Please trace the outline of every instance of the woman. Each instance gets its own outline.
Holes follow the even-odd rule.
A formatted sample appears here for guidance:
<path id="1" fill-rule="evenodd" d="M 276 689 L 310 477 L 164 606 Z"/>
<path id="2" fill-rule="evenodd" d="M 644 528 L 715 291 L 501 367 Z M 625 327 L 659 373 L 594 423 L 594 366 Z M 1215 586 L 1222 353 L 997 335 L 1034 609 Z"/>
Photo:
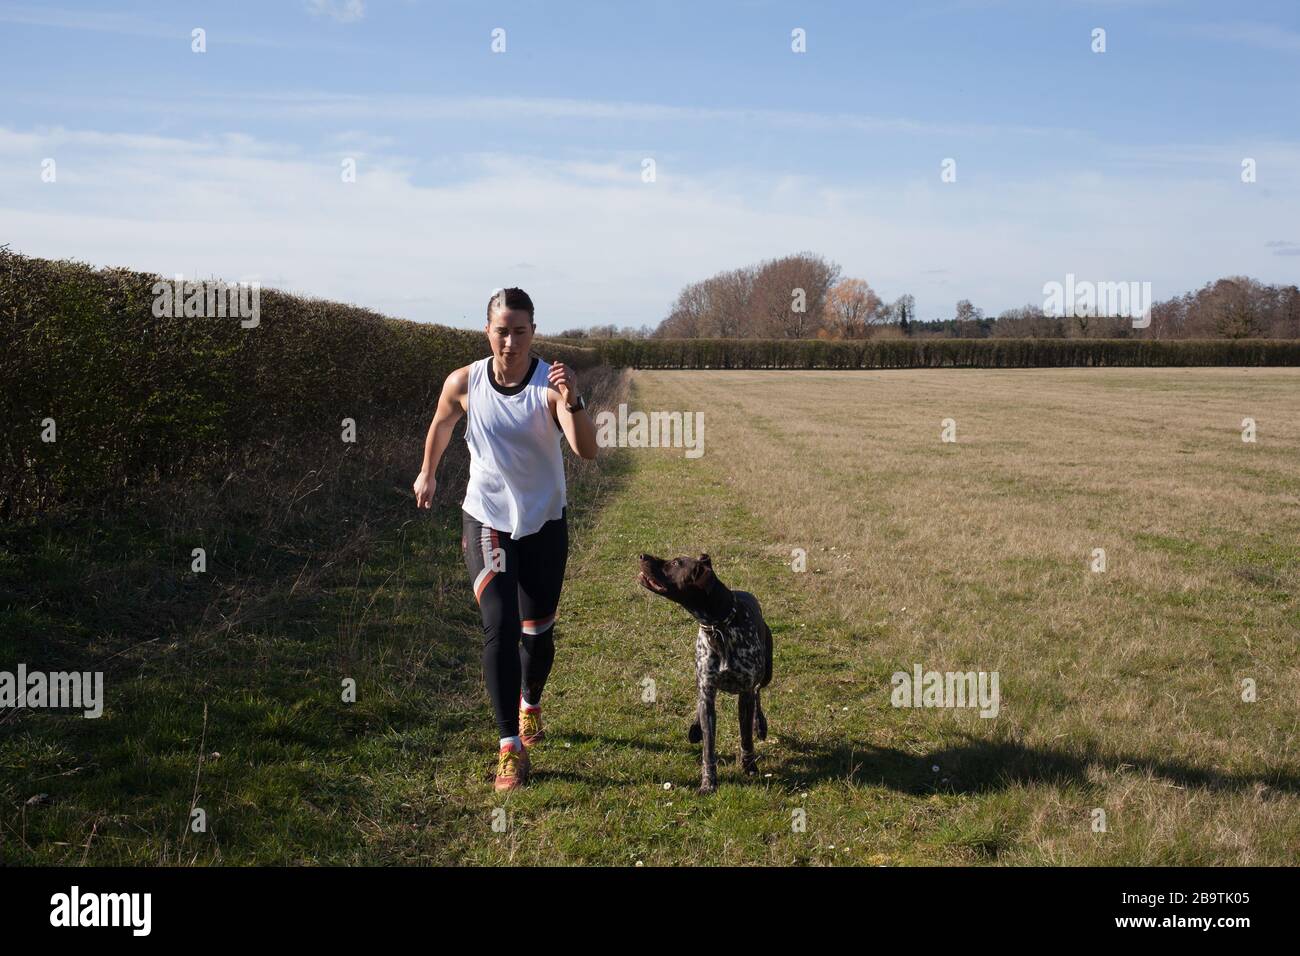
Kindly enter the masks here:
<path id="1" fill-rule="evenodd" d="M 413 486 L 418 507 L 430 508 L 436 484 L 435 473 L 459 417 L 468 412 L 466 438 L 471 456 L 470 475 L 462 509 L 463 528 L 462 547 L 484 629 L 483 672 L 500 734 L 496 790 L 511 790 L 527 782 L 530 766 L 527 750 L 543 739 L 540 702 L 554 656 L 553 630 L 567 557 L 567 498 L 560 435 L 581 458 L 596 458 L 596 432 L 572 371 L 561 363 L 549 364 L 529 352 L 535 331 L 534 305 L 523 289 L 496 290 L 488 302 L 486 331 L 492 355 L 453 372 L 445 381 L 425 445 L 423 467 Z"/>

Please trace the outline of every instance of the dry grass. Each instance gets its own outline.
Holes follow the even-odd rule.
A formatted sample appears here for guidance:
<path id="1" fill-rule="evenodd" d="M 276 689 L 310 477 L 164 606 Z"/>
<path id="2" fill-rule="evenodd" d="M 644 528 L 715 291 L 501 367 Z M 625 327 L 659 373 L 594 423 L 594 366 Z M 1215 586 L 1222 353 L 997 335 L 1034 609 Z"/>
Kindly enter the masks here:
<path id="1" fill-rule="evenodd" d="M 18 591 L 0 649 L 13 660 L 44 660 L 56 650 L 111 661 L 103 719 L 22 711 L 0 726 L 0 861 L 24 863 L 635 864 L 1290 864 L 1300 843 L 1300 763 L 1297 759 L 1300 370 L 1089 370 L 825 372 L 634 372 L 632 407 L 705 412 L 706 455 L 688 460 L 680 450 L 626 449 L 570 465 L 571 549 L 557 627 L 557 662 L 544 699 L 548 740 L 535 754 L 533 784 L 505 797 L 490 789 L 496 735 L 479 672 L 481 630 L 458 545 L 465 462 L 458 438 L 432 513 L 416 514 L 408 498 L 413 440 L 374 450 L 343 473 L 314 462 L 254 494 L 250 475 L 181 528 L 113 526 L 90 552 L 75 530 L 51 530 L 38 548 L 0 550 L 0 584 Z M 685 739 L 694 696 L 692 619 L 635 584 L 635 554 L 709 551 L 723 581 L 758 594 L 776 639 L 776 671 L 765 701 L 772 736 L 759 746 L 760 776 L 737 771 L 734 698 L 719 707 L 720 790 L 697 796 L 699 749 Z M 1001 715 L 890 706 L 890 675 L 918 663 L 929 669 L 999 671 Z M 188 556 L 190 525 L 217 537 L 221 588 L 168 595 L 175 555 Z M 583 372 L 597 409 L 622 401 L 630 375 Z M 192 805 L 206 809 L 210 831 L 178 839 Z M 339 701 L 343 676 L 357 678 L 357 703 Z M 1259 442 L 1240 442 L 1244 416 L 1258 420 Z M 790 570 L 792 548 L 807 549 L 808 573 Z M 940 421 L 955 419 L 958 442 L 940 443 Z M 1257 681 L 1259 701 L 1242 702 L 1240 680 Z M 1088 570 L 1096 547 L 1107 549 L 1107 572 Z M 171 609 L 176 621 L 142 621 L 152 608 Z M 1092 809 L 1106 810 L 1107 832 L 1092 832 Z"/>
<path id="2" fill-rule="evenodd" d="M 835 623 L 832 673 L 852 678 L 842 697 L 855 708 L 888 708 L 890 673 L 921 663 L 928 669 L 999 671 L 1003 710 L 993 721 L 953 710 L 892 711 L 856 730 L 865 746 L 900 735 L 929 750 L 958 734 L 966 738 L 959 792 L 1004 783 L 1001 808 L 1017 822 L 999 857 L 1046 862 L 1292 862 L 1300 823 L 1296 706 L 1300 684 L 1300 373 L 1290 369 L 638 373 L 643 407 L 703 410 L 707 451 L 702 461 L 762 523 L 767 556 L 788 563 L 795 547 L 809 553 L 809 574 L 788 573 L 788 586 Z M 1095 806 L 1107 809 L 1110 833 L 1093 835 L 1086 811 Z M 1240 424 L 1247 415 L 1258 422 L 1259 442 L 1243 443 Z M 955 420 L 957 443 L 940 442 L 941 420 Z M 1257 681 L 1258 702 L 1241 701 L 1242 679 Z M 1106 549 L 1105 573 L 1089 570 L 1092 549 Z"/>

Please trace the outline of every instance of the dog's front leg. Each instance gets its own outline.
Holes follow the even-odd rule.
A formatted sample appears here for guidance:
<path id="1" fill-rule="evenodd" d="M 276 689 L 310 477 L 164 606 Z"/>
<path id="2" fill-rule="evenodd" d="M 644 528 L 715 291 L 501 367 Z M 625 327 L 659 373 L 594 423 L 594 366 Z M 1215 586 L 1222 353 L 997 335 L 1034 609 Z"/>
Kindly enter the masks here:
<path id="1" fill-rule="evenodd" d="M 701 685 L 697 705 L 697 718 L 701 731 L 703 746 L 701 784 L 699 789 L 701 793 L 710 793 L 715 790 L 717 781 L 715 743 L 716 726 L 715 709 L 715 688 L 705 685 Z"/>

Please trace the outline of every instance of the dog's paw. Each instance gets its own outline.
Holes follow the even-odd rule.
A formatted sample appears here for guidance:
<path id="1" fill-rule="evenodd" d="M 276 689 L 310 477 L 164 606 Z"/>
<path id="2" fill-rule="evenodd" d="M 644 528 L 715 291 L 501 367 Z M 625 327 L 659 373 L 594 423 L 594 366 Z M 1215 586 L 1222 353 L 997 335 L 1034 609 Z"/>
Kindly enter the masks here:
<path id="1" fill-rule="evenodd" d="M 750 775 L 758 773 L 758 764 L 756 756 L 742 756 L 740 760 L 740 765 L 743 772 Z"/>
<path id="2" fill-rule="evenodd" d="M 717 788 L 716 782 L 702 782 L 697 792 L 701 795 L 708 795 L 714 793 Z"/>
<path id="3" fill-rule="evenodd" d="M 693 744 L 701 743 L 703 736 L 701 727 L 698 721 L 692 724 L 688 731 L 688 740 Z"/>

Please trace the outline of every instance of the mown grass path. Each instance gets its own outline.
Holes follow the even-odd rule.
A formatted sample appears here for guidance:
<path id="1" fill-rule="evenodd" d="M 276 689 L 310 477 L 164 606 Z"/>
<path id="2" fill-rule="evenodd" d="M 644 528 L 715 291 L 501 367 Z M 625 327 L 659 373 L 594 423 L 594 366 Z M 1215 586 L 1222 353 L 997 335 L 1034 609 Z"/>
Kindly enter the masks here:
<path id="1" fill-rule="evenodd" d="M 839 647 L 855 639 L 846 627 L 818 609 L 814 593 L 794 574 L 764 519 L 750 510 L 709 456 L 688 460 L 681 449 L 630 449 L 618 452 L 628 473 L 625 486 L 575 538 L 561 608 L 556 666 L 544 703 L 549 741 L 535 753 L 533 785 L 504 799 L 487 792 L 491 728 L 485 716 L 444 749 L 438 772 L 438 805 L 447 841 L 425 846 L 432 858 L 443 862 L 597 864 L 883 863 L 972 859 L 969 833 L 943 830 L 942 817 L 967 799 L 941 790 L 920 744 L 909 744 L 884 698 L 864 703 L 862 673 L 845 665 Z M 637 587 L 635 557 L 641 551 L 670 555 L 708 550 L 723 581 L 759 595 L 776 644 L 777 672 L 764 704 L 772 727 L 769 740 L 759 745 L 760 775 L 746 777 L 738 771 L 735 697 L 719 699 L 720 788 L 714 795 L 698 796 L 699 749 L 685 739 L 695 701 L 693 664 L 694 622 L 685 612 Z M 634 405 L 675 408 L 671 393 L 635 394 Z M 493 810 L 504 808 L 505 831 L 493 832 Z M 935 835 L 928 845 L 916 842 L 922 824 Z"/>

